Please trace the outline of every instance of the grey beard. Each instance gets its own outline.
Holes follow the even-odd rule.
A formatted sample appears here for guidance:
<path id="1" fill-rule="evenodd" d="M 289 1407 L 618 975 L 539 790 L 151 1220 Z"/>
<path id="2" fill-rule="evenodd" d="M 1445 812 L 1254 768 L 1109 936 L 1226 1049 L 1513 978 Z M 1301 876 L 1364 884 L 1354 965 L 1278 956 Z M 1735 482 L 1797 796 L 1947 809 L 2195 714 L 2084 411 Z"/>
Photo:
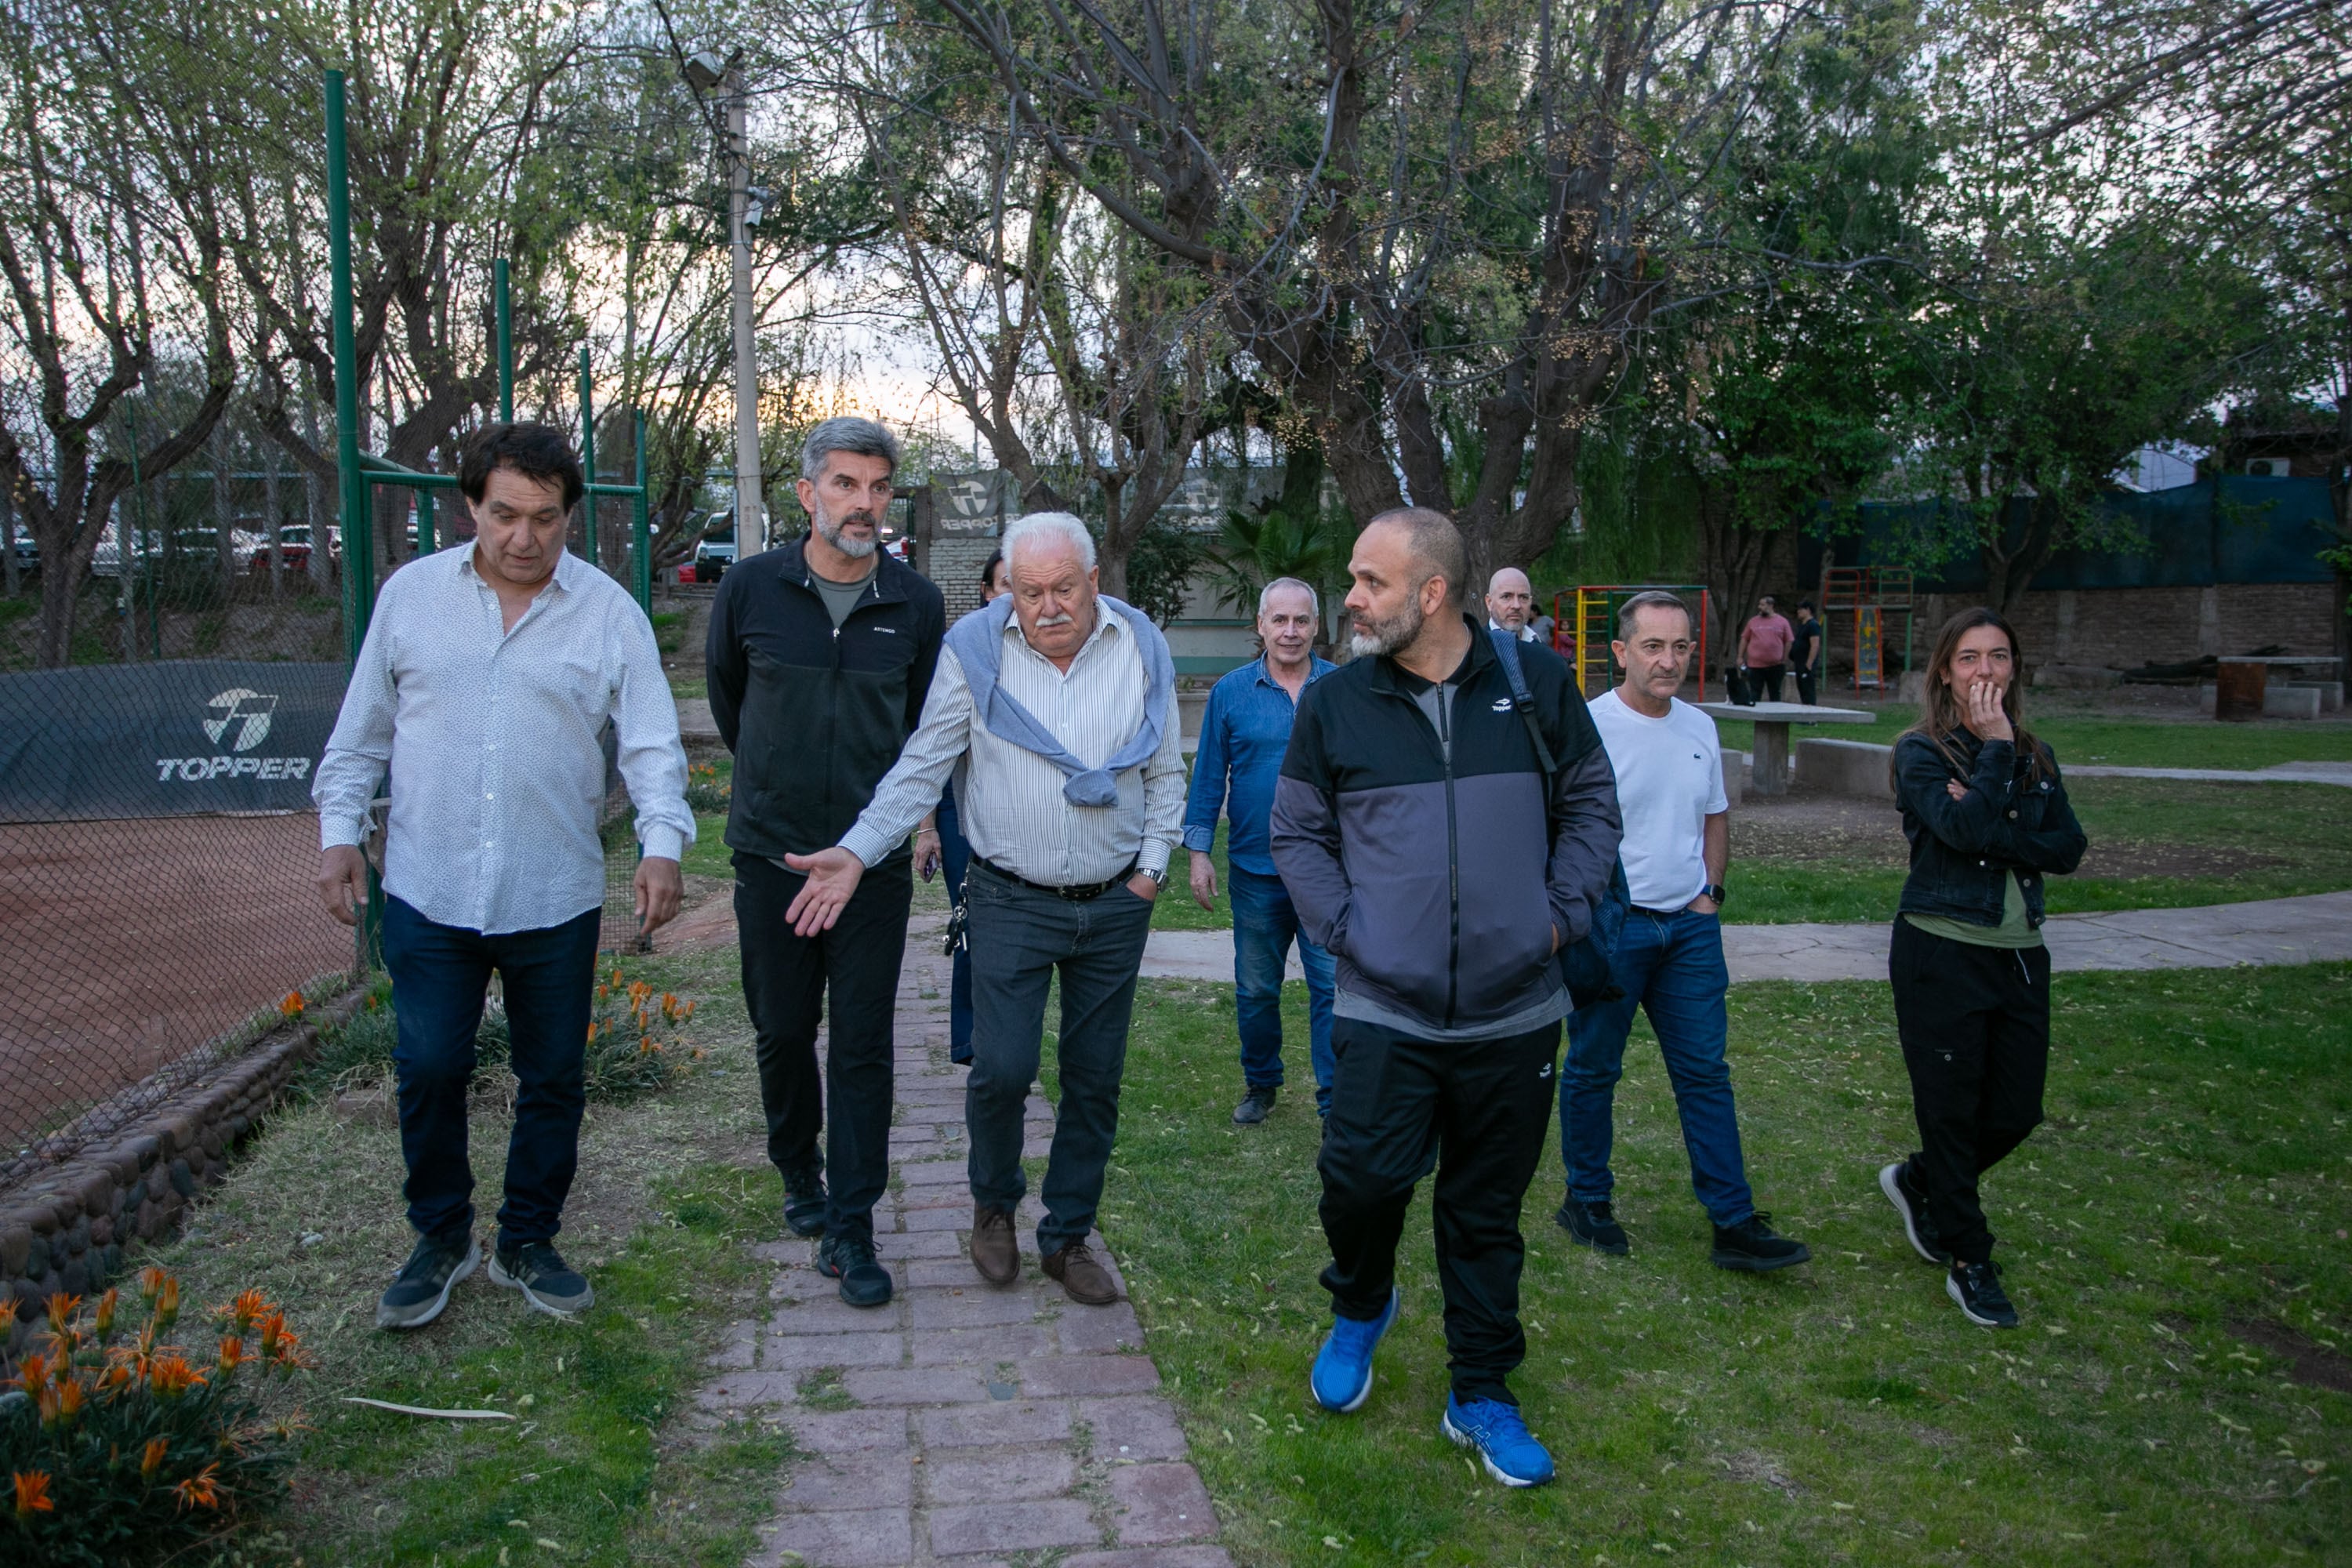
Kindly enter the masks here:
<path id="1" fill-rule="evenodd" d="M 1411 604 L 1396 616 L 1386 621 L 1374 623 L 1368 630 L 1353 631 L 1350 639 L 1350 652 L 1358 658 L 1394 654 L 1416 639 L 1425 621 L 1417 604 Z"/>
<path id="2" fill-rule="evenodd" d="M 820 517 L 814 521 L 817 531 L 834 549 L 850 559 L 863 559 L 874 554 L 878 547 L 878 538 L 855 539 L 843 537 L 843 524 Z"/>

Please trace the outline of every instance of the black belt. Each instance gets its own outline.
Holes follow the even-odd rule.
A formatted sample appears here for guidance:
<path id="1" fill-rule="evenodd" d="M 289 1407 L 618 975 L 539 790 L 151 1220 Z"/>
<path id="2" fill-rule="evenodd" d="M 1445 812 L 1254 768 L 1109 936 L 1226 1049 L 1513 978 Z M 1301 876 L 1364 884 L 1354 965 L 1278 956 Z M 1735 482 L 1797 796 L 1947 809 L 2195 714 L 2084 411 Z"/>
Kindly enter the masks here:
<path id="1" fill-rule="evenodd" d="M 1140 859 L 1131 860 L 1124 869 L 1108 880 L 1093 884 L 1057 886 L 1040 883 L 1015 874 L 983 858 L 974 856 L 972 863 L 1002 879 L 1069 901 L 1088 901 L 1099 897 L 1129 880 L 1137 873 Z"/>

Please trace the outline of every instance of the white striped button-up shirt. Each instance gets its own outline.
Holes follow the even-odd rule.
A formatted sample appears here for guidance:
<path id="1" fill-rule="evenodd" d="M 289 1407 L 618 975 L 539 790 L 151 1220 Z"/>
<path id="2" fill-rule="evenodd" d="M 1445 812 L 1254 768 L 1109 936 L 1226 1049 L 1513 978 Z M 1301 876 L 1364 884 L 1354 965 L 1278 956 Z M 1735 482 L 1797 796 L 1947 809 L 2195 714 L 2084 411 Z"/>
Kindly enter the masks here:
<path id="1" fill-rule="evenodd" d="M 1164 871 L 1180 832 L 1186 784 L 1176 700 L 1171 690 L 1160 746 L 1150 760 L 1118 776 L 1118 805 L 1101 807 L 1075 806 L 1062 793 L 1066 777 L 1051 761 L 990 732 L 977 715 L 962 666 L 951 647 L 942 651 L 919 725 L 841 844 L 870 867 L 885 858 L 938 803 L 950 773 L 954 773 L 959 823 L 977 856 L 1031 881 L 1061 888 L 1106 881 L 1133 863 L 1144 871 Z M 1139 728 L 1149 684 L 1140 651 L 1123 618 L 1097 606 L 1097 624 L 1066 673 L 1028 646 L 1015 616 L 1005 626 L 999 683 L 1087 767 L 1101 767 Z"/>
<path id="2" fill-rule="evenodd" d="M 598 820 L 607 784 L 602 734 L 612 724 L 644 855 L 676 859 L 695 836 L 676 710 L 649 622 L 625 589 L 593 565 L 564 552 L 550 583 L 508 631 L 496 592 L 476 571 L 470 543 L 409 562 L 386 579 L 313 785 L 323 847 L 363 843 L 369 804 L 388 767 L 390 805 L 383 880 L 386 890 L 437 923 L 493 934 L 554 927 L 604 903 L 606 879 Z"/>

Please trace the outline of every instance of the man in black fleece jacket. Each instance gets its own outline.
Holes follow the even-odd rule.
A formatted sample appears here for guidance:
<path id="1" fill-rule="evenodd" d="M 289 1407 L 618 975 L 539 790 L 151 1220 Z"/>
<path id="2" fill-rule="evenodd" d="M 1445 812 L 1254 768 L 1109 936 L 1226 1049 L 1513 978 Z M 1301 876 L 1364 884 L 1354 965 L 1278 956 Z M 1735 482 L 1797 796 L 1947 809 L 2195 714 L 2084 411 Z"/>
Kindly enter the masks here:
<path id="1" fill-rule="evenodd" d="M 833 929 L 805 939 L 794 933 L 785 913 L 806 881 L 782 858 L 828 848 L 856 819 L 919 722 L 944 638 L 944 602 L 937 586 L 877 548 L 898 451 L 888 431 L 869 420 L 839 417 L 819 425 L 806 442 L 798 494 L 813 522 L 807 535 L 740 563 L 721 579 L 709 627 L 708 692 L 716 726 L 736 758 L 726 841 L 733 852 L 742 980 L 754 1030 L 770 1158 L 784 1177 L 786 1225 L 799 1235 L 824 1235 L 817 1263 L 852 1306 L 879 1306 L 891 1299 L 891 1278 L 873 1258 L 871 1209 L 887 1186 L 894 1064 L 893 1017 L 912 893 L 906 850 L 876 868 Z M 822 1088 L 814 1047 L 829 990 L 831 1026 Z M 940 850 L 927 821 L 914 854 L 936 862 Z"/>
<path id="2" fill-rule="evenodd" d="M 1442 1428 L 1509 1486 L 1549 1479 L 1550 1458 L 1527 1432 L 1505 1381 L 1525 1355 L 1517 1302 L 1524 1251 L 1517 1219 L 1548 1125 L 1561 1022 L 1570 1007 L 1557 953 L 1586 934 L 1609 883 L 1622 832 L 1613 774 L 1574 680 L 1558 656 L 1530 645 L 1517 649 L 1555 768 L 1549 780 L 1492 639 L 1460 610 L 1467 562 L 1458 532 L 1441 513 L 1410 508 L 1376 517 L 1360 537 L 1350 564 L 1354 659 L 1304 694 L 1272 810 L 1273 856 L 1307 931 L 1337 958 L 1332 1105 L 1319 1161 L 1336 1327 L 1315 1364 L 1314 1394 L 1328 1409 L 1353 1410 L 1369 1394 L 1371 1352 L 1395 1314 L 1394 1253 L 1415 1184 L 1435 1166 L 1433 1220 L 1454 1386 Z"/>

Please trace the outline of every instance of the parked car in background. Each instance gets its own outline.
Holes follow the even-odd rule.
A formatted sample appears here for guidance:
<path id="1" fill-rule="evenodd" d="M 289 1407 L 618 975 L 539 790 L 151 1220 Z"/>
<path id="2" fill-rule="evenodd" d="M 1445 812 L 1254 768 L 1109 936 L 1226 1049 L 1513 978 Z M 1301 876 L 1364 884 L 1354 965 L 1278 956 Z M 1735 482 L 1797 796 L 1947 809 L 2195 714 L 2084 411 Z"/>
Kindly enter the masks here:
<path id="1" fill-rule="evenodd" d="M 694 582 L 698 584 L 712 584 L 721 581 L 725 572 L 735 562 L 737 552 L 734 542 L 719 540 L 707 540 L 698 545 L 693 565 Z"/>
<path id="2" fill-rule="evenodd" d="M 284 561 L 283 571 L 289 574 L 308 573 L 312 550 L 311 529 L 307 523 L 281 527 L 278 548 Z M 251 570 L 257 577 L 267 578 L 270 570 L 270 551 L 266 535 L 252 562 Z M 331 563 L 336 557 L 331 535 L 329 559 Z"/>
<path id="3" fill-rule="evenodd" d="M 37 572 L 39 562 L 39 553 L 37 541 L 28 528 L 21 524 L 11 524 L 12 543 L 16 569 L 20 574 L 28 574 Z"/>

